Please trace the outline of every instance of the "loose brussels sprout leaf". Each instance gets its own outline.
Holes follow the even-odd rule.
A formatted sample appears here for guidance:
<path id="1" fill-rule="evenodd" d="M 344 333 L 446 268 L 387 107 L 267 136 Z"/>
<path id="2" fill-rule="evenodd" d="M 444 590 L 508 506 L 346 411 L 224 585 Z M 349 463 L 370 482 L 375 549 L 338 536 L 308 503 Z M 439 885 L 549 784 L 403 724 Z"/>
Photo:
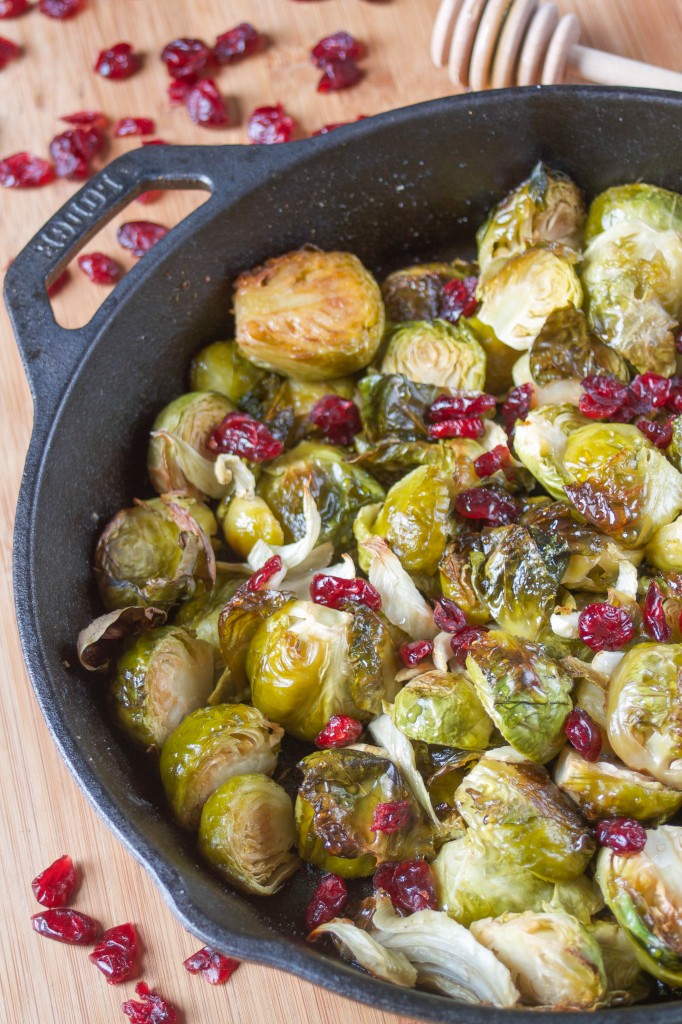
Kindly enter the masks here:
<path id="1" fill-rule="evenodd" d="M 429 408 L 441 392 L 441 388 L 428 384 L 418 384 L 402 373 L 369 373 L 359 383 L 360 408 L 365 437 L 370 444 L 376 444 L 399 440 L 424 440 L 428 435 L 426 416 Z"/>
<path id="2" fill-rule="evenodd" d="M 606 1002 L 608 1006 L 627 1005 L 637 1002 L 645 998 L 649 991 L 649 985 L 637 959 L 632 945 L 624 931 L 612 920 L 598 920 L 587 928 L 600 947 L 607 980 L 607 990 Z"/>
<path id="3" fill-rule="evenodd" d="M 498 918 L 475 921 L 470 928 L 476 939 L 493 951 L 500 961 L 508 967 L 525 1005 L 552 1008 L 558 1010 L 575 1009 L 590 1010 L 602 1005 L 607 989 L 607 981 L 600 947 L 596 940 L 579 921 L 564 912 L 527 912 L 518 914 L 507 913 Z"/>
<path id="4" fill-rule="evenodd" d="M 345 878 L 370 876 L 378 864 L 433 855 L 433 843 L 425 817 L 398 768 L 387 758 L 367 749 L 340 748 L 316 752 L 304 758 L 299 766 L 304 774 L 296 803 L 296 818 L 299 841 L 299 852 L 303 860 Z M 405 802 L 409 810 L 409 822 L 393 834 L 371 829 L 376 808 L 381 803 Z"/>
<path id="5" fill-rule="evenodd" d="M 321 542 L 329 541 L 342 548 L 348 545 L 352 537 L 352 523 L 358 512 L 363 506 L 384 500 L 384 490 L 372 476 L 360 467 L 346 462 L 342 450 L 330 445 L 304 441 L 266 466 L 257 486 L 257 492 L 266 502 L 284 529 L 286 543 L 300 539 L 306 533 L 304 494 L 307 487 L 320 513 L 322 524 L 319 538 Z"/>
<path id="6" fill-rule="evenodd" d="M 529 349 L 552 312 L 570 305 L 581 306 L 583 295 L 579 279 L 569 259 L 548 249 L 533 248 L 511 258 L 483 286 L 479 285 L 482 303 L 477 319 L 491 327 L 500 341 L 509 347 L 521 352 Z"/>
<path id="7" fill-rule="evenodd" d="M 555 883 L 551 900 L 542 908 L 524 908 L 528 909 L 545 909 L 551 911 L 557 910 L 571 915 L 585 925 L 590 925 L 592 918 L 604 909 L 605 904 L 600 891 L 595 882 L 585 874 L 574 881 Z"/>
<path id="8" fill-rule="evenodd" d="M 643 643 L 636 646 L 626 653 L 612 676 L 608 691 L 607 708 L 608 738 L 618 757 L 631 769 L 649 774 L 666 786 L 682 791 L 682 644 Z"/>
<path id="9" fill-rule="evenodd" d="M 247 559 L 257 541 L 262 541 L 269 546 L 284 545 L 284 535 L 281 526 L 263 498 L 253 495 L 241 496 L 235 495 L 229 500 L 222 523 L 224 538 L 231 549 L 239 557 Z"/>
<path id="10" fill-rule="evenodd" d="M 255 708 L 242 704 L 223 704 L 208 708 L 200 708 L 188 716 L 170 735 L 162 748 L 160 760 L 161 780 L 174 815 L 181 826 L 190 829 L 198 828 L 203 806 L 211 795 L 234 776 L 255 773 L 271 774 L 274 770 L 283 730 L 276 724 L 271 723 Z"/>
<path id="11" fill-rule="evenodd" d="M 572 803 L 557 788 L 542 767 L 527 760 L 510 747 L 487 752 L 466 777 L 457 791 L 457 806 L 469 827 L 475 829 L 482 841 L 492 843 L 506 857 L 512 859 L 541 878 L 558 882 L 575 880 L 583 873 L 595 850 L 595 842 L 587 825 Z"/>
<path id="12" fill-rule="evenodd" d="M 627 384 L 630 378 L 626 363 L 616 351 L 602 344 L 591 335 L 585 314 L 574 306 L 568 306 L 551 313 L 529 350 L 529 370 L 532 381 L 538 386 L 546 386 L 554 382 L 572 380 L 581 381 L 589 375 L 606 373 Z"/>
<path id="13" fill-rule="evenodd" d="M 671 522 L 682 511 L 682 477 L 655 446 L 635 426 L 627 424 L 595 423 L 572 432 L 566 442 L 562 461 L 565 478 L 565 493 L 572 505 L 591 523 L 609 536 L 613 536 L 632 548 L 644 546 L 659 528 Z"/>
<path id="14" fill-rule="evenodd" d="M 487 747 L 493 728 L 493 724 L 484 710 L 471 680 L 464 671 L 444 672 L 431 671 L 412 679 L 395 697 L 393 717 L 396 726 L 409 738 L 429 743 L 475 750 Z"/>
<path id="15" fill-rule="evenodd" d="M 211 644 L 220 663 L 222 663 L 218 623 L 223 610 L 235 595 L 243 579 L 233 576 L 220 574 L 212 591 L 198 594 L 188 601 L 182 603 L 175 617 L 175 623 L 183 627 L 201 639 Z"/>
<path id="16" fill-rule="evenodd" d="M 578 250 L 581 246 L 586 214 L 583 194 L 567 175 L 539 162 L 528 177 L 491 210 L 486 221 L 477 231 L 478 258 L 483 282 L 495 275 L 506 260 L 540 243 L 557 243 Z"/>
<path id="17" fill-rule="evenodd" d="M 435 574 L 444 552 L 450 527 L 450 497 L 448 485 L 443 475 L 431 466 L 421 466 L 406 475 L 389 490 L 383 505 L 372 527 L 373 534 L 384 539 L 408 572 Z"/>
<path id="18" fill-rule="evenodd" d="M 674 815 L 682 806 L 682 792 L 670 788 L 648 776 L 603 759 L 595 763 L 584 760 L 578 752 L 567 747 L 563 752 L 555 768 L 554 777 L 559 788 L 576 802 L 584 816 L 591 821 L 599 821 L 606 818 L 625 817 L 652 824 L 661 824 Z"/>
<path id="19" fill-rule="evenodd" d="M 473 462 L 493 446 L 465 438 L 455 438 L 440 442 L 387 440 L 373 444 L 361 437 L 356 437 L 355 444 L 357 454 L 349 461 L 369 467 L 376 476 L 389 485 L 395 482 L 395 474 L 401 475 L 413 468 L 420 466 L 432 466 L 444 476 L 452 497 L 462 491 L 480 485 L 482 479 L 476 474 Z M 509 486 L 505 477 L 504 485 Z"/>
<path id="20" fill-rule="evenodd" d="M 531 410 L 526 419 L 517 422 L 514 435 L 514 449 L 517 456 L 539 483 L 556 499 L 565 499 L 564 485 L 563 458 L 569 436 L 582 427 L 590 425 L 592 421 L 581 415 L 573 405 L 543 405 Z"/>
<path id="21" fill-rule="evenodd" d="M 411 266 L 394 272 L 385 279 L 381 288 L 388 321 L 394 323 L 435 320 L 439 316 L 444 285 L 449 281 L 476 275 L 476 268 L 475 264 L 453 263 L 429 263 Z"/>
<path id="22" fill-rule="evenodd" d="M 682 517 L 678 517 L 675 521 L 659 528 L 653 535 L 646 546 L 645 553 L 646 560 L 649 565 L 659 570 L 678 573 L 682 572 Z"/>
<path id="23" fill-rule="evenodd" d="M 439 631 L 435 625 L 432 609 L 422 596 L 397 556 L 392 552 L 384 540 L 378 537 L 371 536 L 360 543 L 360 561 L 362 566 L 363 554 L 368 558 L 367 573 L 370 581 L 382 597 L 382 610 L 389 622 L 401 629 L 413 639 L 433 639 Z"/>
<path id="24" fill-rule="evenodd" d="M 682 827 L 662 826 L 648 832 L 646 844 L 642 852 L 620 856 L 604 846 L 597 860 L 596 879 L 611 910 L 633 945 L 637 959 L 642 967 L 656 978 L 674 988 L 682 987 Z"/>
<path id="25" fill-rule="evenodd" d="M 381 373 L 400 374 L 417 383 L 430 385 L 456 390 L 482 391 L 485 383 L 486 365 L 486 355 L 475 334 L 464 320 L 460 319 L 455 325 L 444 320 L 407 322 L 398 326 L 390 333 L 388 343 L 381 366 Z"/>
<path id="26" fill-rule="evenodd" d="M 682 197 L 676 192 L 642 182 L 638 182 L 611 187 L 596 197 L 590 205 L 584 240 L 589 243 L 595 236 L 612 227 L 632 221 L 641 222 L 658 231 L 674 230 L 682 233 Z"/>
<path id="27" fill-rule="evenodd" d="M 263 538 L 259 539 L 249 553 L 248 560 L 250 566 L 255 570 L 260 569 L 274 556 L 279 556 L 285 570 L 296 569 L 303 572 L 311 562 L 317 564 L 319 550 L 317 546 L 322 526 L 321 516 L 308 487 L 304 484 L 302 496 L 302 513 L 304 525 L 304 532 L 300 538 L 287 545 L 268 544 Z M 331 545 L 320 545 L 328 549 L 328 557 L 332 554 Z"/>
<path id="28" fill-rule="evenodd" d="M 190 368 L 190 386 L 195 391 L 209 391 L 224 395 L 230 402 L 237 404 L 260 383 L 266 373 L 241 355 L 234 341 L 216 341 L 201 349 L 193 359 Z"/>
<path id="29" fill-rule="evenodd" d="M 155 608 L 126 607 L 100 616 L 80 632 L 77 641 L 77 651 L 80 664 L 89 671 L 104 673 L 110 669 L 117 649 L 123 640 L 163 625 L 167 617 L 166 612 Z"/>
<path id="30" fill-rule="evenodd" d="M 248 687 L 246 663 L 252 641 L 262 623 L 277 611 L 291 602 L 293 596 L 290 592 L 271 589 L 252 592 L 241 587 L 229 601 L 219 616 L 218 627 L 220 646 L 224 662 L 232 678 L 233 684 L 237 689 Z"/>
<path id="31" fill-rule="evenodd" d="M 267 896 L 274 894 L 300 866 L 300 861 L 291 848 L 297 843 L 292 803 L 285 790 L 264 773 L 235 775 L 217 789 L 204 804 L 199 829 L 199 847 L 204 858 L 226 881 L 246 893 Z"/>
<path id="32" fill-rule="evenodd" d="M 158 494 L 176 492 L 199 498 L 205 496 L 220 498 L 226 493 L 226 488 L 218 484 L 213 471 L 215 456 L 208 447 L 208 441 L 212 432 L 235 407 L 222 395 L 207 391 L 193 391 L 178 397 L 161 411 L 154 422 L 148 451 L 147 466 L 150 479 Z"/>
<path id="33" fill-rule="evenodd" d="M 548 656 L 542 646 L 500 630 L 491 630 L 475 639 L 470 646 L 466 666 L 484 708 L 504 737 L 518 752 L 537 762 L 548 762 L 560 751 L 565 742 L 564 725 L 572 706 L 571 698 L 572 680 L 562 668 Z"/>
<path id="34" fill-rule="evenodd" d="M 393 652 L 393 644 L 390 630 L 380 615 L 364 605 L 359 605 L 353 609 L 347 633 L 348 639 L 348 658 L 351 664 L 350 695 L 356 707 L 367 714 L 376 715 L 381 713 L 383 701 L 394 699 L 397 684 L 395 678 L 398 667 Z"/>
<path id="35" fill-rule="evenodd" d="M 326 380 L 353 373 L 369 364 L 376 353 L 384 331 L 385 315 L 379 286 L 357 257 L 349 253 L 302 249 L 268 260 L 264 265 L 242 273 L 235 283 L 234 305 L 237 344 L 244 355 L 258 366 L 304 380 Z"/>
<path id="36" fill-rule="evenodd" d="M 211 589 L 215 578 L 215 557 L 207 534 L 214 535 L 217 529 L 215 518 L 207 507 L 193 500 L 167 495 L 162 499 L 139 502 L 132 508 L 121 510 L 105 528 L 99 539 L 95 553 L 94 570 L 103 604 L 110 610 L 131 606 L 156 607 L 166 610 L 179 601 L 194 596 L 200 583 Z"/>
<path id="37" fill-rule="evenodd" d="M 162 746 L 168 737 L 189 714 L 206 703 L 213 687 L 214 671 L 214 649 L 204 641 L 193 636 L 184 629 L 172 626 L 162 626 L 129 640 L 119 660 L 109 693 L 111 705 L 115 719 L 133 741 L 143 747 Z"/>
<path id="38" fill-rule="evenodd" d="M 416 966 L 418 982 L 425 987 L 441 992 L 463 1002 L 471 1004 L 485 1003 L 500 1007 L 510 1007 L 517 1004 L 519 995 L 508 971 L 493 954 L 474 939 L 470 931 L 458 924 L 441 911 L 423 910 L 402 918 L 397 915 L 388 897 L 379 894 L 376 898 L 376 908 L 372 918 L 371 932 L 381 944 L 392 950 L 401 952 Z"/>
<path id="39" fill-rule="evenodd" d="M 309 940 L 315 941 L 324 935 L 330 935 L 347 959 L 353 960 L 375 977 L 406 988 L 414 987 L 417 980 L 417 972 L 405 955 L 397 951 L 392 951 L 383 946 L 371 935 L 348 920 L 337 918 L 319 926 L 308 936 Z"/>

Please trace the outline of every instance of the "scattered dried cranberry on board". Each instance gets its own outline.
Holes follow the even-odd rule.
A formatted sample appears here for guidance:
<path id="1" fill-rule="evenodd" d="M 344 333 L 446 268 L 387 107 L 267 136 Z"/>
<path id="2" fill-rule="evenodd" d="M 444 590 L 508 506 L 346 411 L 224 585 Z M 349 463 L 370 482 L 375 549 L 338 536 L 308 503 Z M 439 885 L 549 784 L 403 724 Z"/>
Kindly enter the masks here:
<path id="1" fill-rule="evenodd" d="M 93 918 L 78 911 L 68 908 L 54 908 L 32 916 L 32 927 L 40 935 L 66 944 L 83 945 L 91 945 L 101 933 L 101 927 Z"/>
<path id="2" fill-rule="evenodd" d="M 227 106 L 214 81 L 205 77 L 190 88 L 185 98 L 185 103 L 191 120 L 198 126 L 210 128 L 229 126 L 230 121 Z"/>
<path id="3" fill-rule="evenodd" d="M 179 38 L 172 41 L 165 46 L 161 54 L 161 59 L 165 64 L 170 76 L 175 79 L 189 78 L 194 79 L 201 73 L 208 64 L 211 57 L 211 50 L 202 40 L 190 38 Z"/>
<path id="4" fill-rule="evenodd" d="M 190 974 L 200 974 L 209 984 L 214 985 L 225 984 L 242 963 L 238 960 L 227 956 L 206 945 L 184 961 L 183 965 Z"/>
<path id="5" fill-rule="evenodd" d="M 281 104 L 256 108 L 249 117 L 247 128 L 248 139 L 253 144 L 276 144 L 290 141 L 294 131 L 294 121 L 285 111 Z"/>
<path id="6" fill-rule="evenodd" d="M 353 60 L 345 60 L 341 61 L 332 61 L 326 64 L 317 86 L 317 92 L 324 93 L 343 90 L 358 83 L 364 75 L 364 71 Z"/>
<path id="7" fill-rule="evenodd" d="M 141 257 L 145 254 L 167 234 L 168 230 L 165 226 L 149 221 L 133 221 L 122 224 L 117 231 L 117 240 L 122 247 L 128 250 L 136 257 Z"/>
<path id="8" fill-rule="evenodd" d="M 136 994 L 140 997 L 140 1001 L 134 1000 L 128 1000 L 121 1005 L 122 1012 L 131 1019 L 132 1024 L 179 1024 L 179 1018 L 178 1013 L 174 1006 L 157 994 L 151 991 L 146 983 L 140 981 L 135 988 Z"/>
<path id="9" fill-rule="evenodd" d="M 9 62 L 18 58 L 21 53 L 21 46 L 12 41 L 0 36 L 0 70 L 2 70 Z"/>
<path id="10" fill-rule="evenodd" d="M 115 125 L 113 133 L 115 137 L 139 136 L 152 135 L 156 130 L 156 126 L 155 121 L 149 118 L 129 117 L 125 117 L 118 120 Z"/>
<path id="11" fill-rule="evenodd" d="M 28 0 L 0 0 L 0 19 L 9 19 L 18 17 L 28 11 L 29 7 Z"/>
<path id="12" fill-rule="evenodd" d="M 121 80 L 129 78 L 139 70 L 141 63 L 139 55 L 135 53 L 130 43 L 120 42 L 105 50 L 100 51 L 93 69 L 102 77 L 114 80 Z"/>
<path id="13" fill-rule="evenodd" d="M 75 890 L 77 880 L 76 873 L 71 857 L 64 854 L 36 876 L 31 883 L 31 887 L 37 902 L 48 908 L 64 907 L 69 903 Z"/>
<path id="14" fill-rule="evenodd" d="M 38 8 L 42 14 L 57 20 L 65 20 L 73 17 L 79 13 L 84 7 L 84 0 L 39 0 Z"/>
<path id="15" fill-rule="evenodd" d="M 134 927 L 130 922 L 111 928 L 105 931 L 96 947 L 89 955 L 89 959 L 104 975 L 109 984 L 118 984 L 129 978 L 136 969 L 137 949 L 137 935 Z"/>
<path id="16" fill-rule="evenodd" d="M 57 295 L 67 284 L 70 278 L 70 272 L 68 268 L 65 268 L 53 281 L 48 287 L 47 290 L 48 296 L 51 298 Z"/>
<path id="17" fill-rule="evenodd" d="M 226 65 L 258 52 L 264 47 L 264 40 L 261 34 L 249 23 L 243 22 L 217 37 L 213 50 L 213 58 L 218 65 Z"/>
<path id="18" fill-rule="evenodd" d="M 108 285 L 116 283 L 121 275 L 121 267 L 115 260 L 103 253 L 96 252 L 88 254 L 81 254 L 78 258 L 78 264 L 80 268 L 93 283 Z"/>
<path id="19" fill-rule="evenodd" d="M 310 51 L 311 61 L 319 68 L 323 68 L 329 63 L 360 59 L 364 54 L 364 46 L 346 31 L 339 31 L 321 39 Z"/>
<path id="20" fill-rule="evenodd" d="M 108 123 L 108 118 L 102 113 L 98 111 L 90 111 L 85 110 L 75 112 L 72 114 L 60 116 L 59 120 L 74 126 L 88 129 L 93 128 L 100 130 L 104 129 Z"/>
<path id="21" fill-rule="evenodd" d="M 41 187 L 53 181 L 55 177 L 54 167 L 47 161 L 30 153 L 21 151 L 0 160 L 0 187 L 21 189 Z"/>

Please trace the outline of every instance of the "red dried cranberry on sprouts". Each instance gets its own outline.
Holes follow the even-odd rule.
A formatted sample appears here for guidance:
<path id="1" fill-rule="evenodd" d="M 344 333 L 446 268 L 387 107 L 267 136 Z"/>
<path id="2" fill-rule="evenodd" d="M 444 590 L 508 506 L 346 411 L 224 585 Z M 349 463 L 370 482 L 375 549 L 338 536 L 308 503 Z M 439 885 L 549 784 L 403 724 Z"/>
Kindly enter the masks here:
<path id="1" fill-rule="evenodd" d="M 473 627 L 468 625 L 467 627 L 458 632 L 451 637 L 450 644 L 454 659 L 460 665 L 464 665 L 472 643 L 485 633 L 488 632 L 488 628 L 484 626 Z"/>
<path id="2" fill-rule="evenodd" d="M 625 609 L 616 607 L 607 603 L 595 603 L 586 606 L 580 614 L 578 622 L 578 630 L 580 638 L 587 646 L 596 651 L 615 651 L 619 650 L 634 638 L 634 625 L 632 619 Z"/>
<path id="3" fill-rule="evenodd" d="M 443 394 L 436 398 L 429 408 L 427 415 L 430 422 L 437 423 L 449 420 L 458 417 L 479 417 L 495 408 L 496 402 L 495 397 L 486 393 L 470 394 L 459 393 L 461 394 Z"/>
<path id="4" fill-rule="evenodd" d="M 570 743 L 587 762 L 596 762 L 599 758 L 602 747 L 602 737 L 599 727 L 587 712 L 580 708 L 575 708 L 568 716 L 564 727 L 564 731 Z"/>
<path id="5" fill-rule="evenodd" d="M 359 721 L 347 715 L 333 715 L 315 739 L 315 745 L 321 749 L 337 748 L 344 747 L 356 742 L 362 733 L 363 727 Z"/>
<path id="6" fill-rule="evenodd" d="M 283 444 L 275 438 L 264 424 L 243 413 L 234 411 L 228 414 L 219 426 L 215 428 L 209 438 L 208 446 L 213 452 L 233 454 L 258 463 L 270 460 L 280 455 L 283 450 Z"/>
<path id="7" fill-rule="evenodd" d="M 99 924 L 89 916 L 74 910 L 65 908 L 54 908 L 32 916 L 33 929 L 42 936 L 67 944 L 88 945 L 94 942 L 101 932 Z"/>
<path id="8" fill-rule="evenodd" d="M 375 891 L 382 890 L 388 894 L 396 910 L 406 913 L 412 913 L 427 909 L 438 910 L 438 904 L 432 870 L 425 860 L 409 860 L 401 862 L 388 862 L 379 866 L 373 877 L 373 886 Z"/>
<path id="9" fill-rule="evenodd" d="M 471 416 L 464 416 L 441 421 L 430 425 L 428 431 L 430 437 L 435 439 L 461 437 L 474 439 L 483 435 L 485 431 L 484 423 L 480 418 Z"/>
<path id="10" fill-rule="evenodd" d="M 503 445 L 498 445 L 474 460 L 474 470 L 479 478 L 484 478 L 492 475 L 500 469 L 504 469 L 509 467 L 511 463 L 511 454 L 509 448 Z"/>
<path id="11" fill-rule="evenodd" d="M 461 316 L 469 317 L 474 314 L 477 304 L 475 293 L 479 278 L 473 276 L 462 279 L 454 279 L 446 283 L 443 287 L 440 301 L 439 316 L 455 325 Z"/>
<path id="12" fill-rule="evenodd" d="M 405 800 L 377 804 L 370 827 L 372 831 L 388 834 L 393 834 L 405 828 L 409 823 L 411 817 L 410 802 Z"/>
<path id="13" fill-rule="evenodd" d="M 238 960 L 224 955 L 211 947 L 206 946 L 182 962 L 185 969 L 192 974 L 199 974 L 211 985 L 225 984 L 242 963 Z"/>
<path id="14" fill-rule="evenodd" d="M 644 602 L 643 613 L 646 630 L 653 639 L 660 643 L 668 642 L 671 637 L 671 629 L 666 619 L 662 590 L 656 581 L 652 580 L 649 585 Z"/>
<path id="15" fill-rule="evenodd" d="M 501 489 L 493 487 L 477 487 L 465 491 L 456 496 L 455 503 L 457 512 L 465 518 L 480 520 L 484 525 L 495 526 L 508 525 L 516 521 L 520 513 L 520 505 L 513 497 Z"/>
<path id="16" fill-rule="evenodd" d="M 310 422 L 314 424 L 331 443 L 344 446 L 352 444 L 354 436 L 360 432 L 362 426 L 359 410 L 353 401 L 334 394 L 328 394 L 319 399 L 313 406 L 309 415 Z"/>
<path id="17" fill-rule="evenodd" d="M 637 853 L 645 848 L 647 836 L 645 828 L 636 820 L 625 818 L 615 818 L 615 819 L 600 821 L 596 828 L 596 838 L 600 845 L 610 848 L 620 855 L 624 855 Z"/>
<path id="18" fill-rule="evenodd" d="M 305 921 L 306 929 L 310 931 L 322 924 L 329 922 L 341 912 L 347 900 L 347 887 L 345 881 L 341 878 L 331 873 L 323 876 L 314 893 L 305 911 Z"/>
<path id="19" fill-rule="evenodd" d="M 130 922 L 111 928 L 104 932 L 101 939 L 93 951 L 89 956 L 89 960 L 104 974 L 109 984 L 118 984 L 129 978 L 136 968 L 137 946 L 137 935 L 134 927 Z"/>
<path id="20" fill-rule="evenodd" d="M 621 409 L 628 400 L 629 394 L 627 386 L 611 377 L 604 375 L 590 375 L 581 381 L 585 394 L 580 397 L 579 408 L 582 414 L 592 419 L 611 418 Z"/>
<path id="21" fill-rule="evenodd" d="M 673 435 L 673 429 L 672 420 L 665 423 L 661 423 L 644 419 L 640 419 L 635 423 L 638 428 L 653 445 L 660 449 L 665 449 L 671 444 Z"/>
<path id="22" fill-rule="evenodd" d="M 294 120 L 285 112 L 281 103 L 273 106 L 264 106 L 255 109 L 248 120 L 247 133 L 249 141 L 253 144 L 276 144 L 290 141 L 294 131 Z"/>
<path id="23" fill-rule="evenodd" d="M 433 653 L 433 642 L 426 640 L 409 642 L 399 649 L 399 655 L 403 663 L 406 667 L 410 668 L 431 657 Z"/>
<path id="24" fill-rule="evenodd" d="M 527 383 L 518 386 L 510 391 L 501 409 L 501 413 L 506 431 L 510 436 L 513 432 L 516 421 L 525 419 L 530 410 L 533 393 L 533 384 Z"/>
<path id="25" fill-rule="evenodd" d="M 272 578 L 282 570 L 282 560 L 280 556 L 275 555 L 264 564 L 261 569 L 254 572 L 245 585 L 249 591 L 254 592 L 265 588 Z"/>
<path id="26" fill-rule="evenodd" d="M 360 578 L 346 579 L 318 572 L 313 578 L 310 588 L 311 599 L 314 603 L 337 609 L 344 609 L 348 603 L 362 604 L 374 610 L 381 608 L 381 597 L 372 584 Z"/>
<path id="27" fill-rule="evenodd" d="M 459 632 L 466 627 L 467 623 L 465 614 L 453 600 L 443 597 L 434 605 L 434 620 L 439 630 L 450 633 L 455 634 Z"/>
<path id="28" fill-rule="evenodd" d="M 649 402 L 654 409 L 664 406 L 669 399 L 671 388 L 671 383 L 669 379 L 651 372 L 647 372 L 634 378 L 630 386 L 631 391 L 637 399 Z"/>
<path id="29" fill-rule="evenodd" d="M 34 878 L 31 884 L 32 891 L 37 901 L 42 905 L 48 908 L 65 907 L 70 901 L 76 886 L 76 872 L 71 858 L 66 854 L 55 861 Z"/>

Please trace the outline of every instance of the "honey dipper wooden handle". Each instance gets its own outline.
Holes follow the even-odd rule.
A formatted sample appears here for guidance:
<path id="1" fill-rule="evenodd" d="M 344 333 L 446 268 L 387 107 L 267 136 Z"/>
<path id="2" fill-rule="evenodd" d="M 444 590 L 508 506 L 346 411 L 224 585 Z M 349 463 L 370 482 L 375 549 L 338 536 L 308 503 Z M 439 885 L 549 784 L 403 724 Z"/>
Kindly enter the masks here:
<path id="1" fill-rule="evenodd" d="M 567 62 L 572 70 L 588 81 L 609 85 L 629 86 L 677 91 L 682 91 L 682 73 L 659 67 L 579 45 L 572 45 L 567 56 Z"/>

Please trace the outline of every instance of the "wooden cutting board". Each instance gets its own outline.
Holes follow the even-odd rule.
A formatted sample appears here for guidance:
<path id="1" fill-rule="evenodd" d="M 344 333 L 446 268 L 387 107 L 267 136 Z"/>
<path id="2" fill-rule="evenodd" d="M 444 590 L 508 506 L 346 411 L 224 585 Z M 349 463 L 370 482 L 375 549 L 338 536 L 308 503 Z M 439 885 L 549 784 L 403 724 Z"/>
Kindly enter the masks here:
<path id="1" fill-rule="evenodd" d="M 87 0 L 87 10 L 70 22 L 54 22 L 34 12 L 18 20 L 0 21 L 0 34 L 25 45 L 25 57 L 0 72 L 0 156 L 24 149 L 44 153 L 61 115 L 82 109 L 101 109 L 114 118 L 129 115 L 156 117 L 158 135 L 173 143 L 245 142 L 244 120 L 255 106 L 282 101 L 305 134 L 329 122 L 343 121 L 451 93 L 446 74 L 431 67 L 427 44 L 439 0 L 326 0 L 299 4 L 288 0 L 114 0 Z M 12 525 L 23 460 L 31 429 L 32 404 L 4 307 L 0 309 L 2 456 L 0 460 L 0 649 L 2 653 L 2 713 L 0 717 L 0 930 L 4 955 L 0 978 L 0 1019 L 7 1024 L 109 1024 L 121 1020 L 120 1003 L 133 995 L 133 984 L 109 987 L 82 950 L 46 941 L 31 932 L 30 916 L 38 910 L 28 885 L 35 874 L 62 853 L 69 852 L 84 872 L 76 906 L 110 926 L 130 919 L 137 924 L 144 946 L 144 978 L 184 1010 L 186 1024 L 262 1024 L 312 1024 L 353 1020 L 360 1024 L 386 1024 L 399 1018 L 339 998 L 288 975 L 255 965 L 243 965 L 228 985 L 214 989 L 183 971 L 182 962 L 200 944 L 177 924 L 143 869 L 126 853 L 88 805 L 58 757 L 33 698 L 16 635 L 11 588 Z M 219 86 L 229 95 L 237 127 L 211 132 L 193 127 L 183 109 L 170 109 L 165 97 L 167 77 L 157 55 L 166 42 L 178 36 L 200 36 L 209 40 L 242 20 L 251 20 L 271 38 L 267 52 L 219 73 Z M 563 10 L 577 12 L 583 23 L 584 43 L 682 71 L 682 6 L 675 0 L 557 0 Z M 322 96 L 315 92 L 317 73 L 307 60 L 307 51 L 321 36 L 344 27 L 368 44 L 365 81 L 347 92 Z M 4 268 L 27 240 L 76 188 L 61 182 L 34 192 L 0 191 L 0 267 Z M 76 267 L 70 284 L 55 301 L 56 316 L 66 327 L 86 323 L 108 290 L 89 283 Z M 146 54 L 143 70 L 127 82 L 105 82 L 90 70 L 99 49 L 127 39 Z M 170 193 L 148 208 L 135 204 L 123 219 L 153 219 L 172 227 L 200 200 L 194 195 Z M 127 268 L 132 265 L 115 245 L 113 224 L 89 247 L 116 255 Z M 139 140 L 116 141 L 108 159 L 138 144 Z M 59 571 L 57 553 L 45 572 Z"/>

